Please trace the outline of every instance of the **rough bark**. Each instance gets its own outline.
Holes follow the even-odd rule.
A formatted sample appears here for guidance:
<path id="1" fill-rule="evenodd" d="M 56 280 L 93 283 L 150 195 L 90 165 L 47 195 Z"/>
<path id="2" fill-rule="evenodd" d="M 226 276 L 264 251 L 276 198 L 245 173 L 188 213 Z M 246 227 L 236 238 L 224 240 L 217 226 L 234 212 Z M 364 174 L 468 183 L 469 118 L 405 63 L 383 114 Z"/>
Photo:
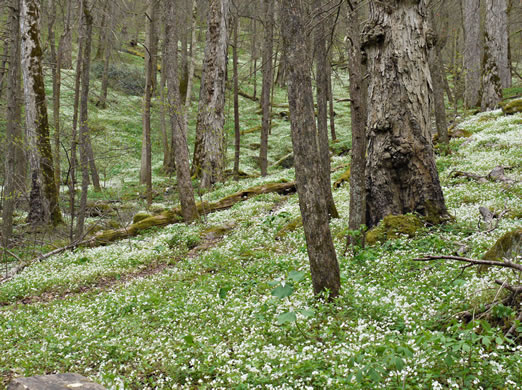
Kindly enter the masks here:
<path id="1" fill-rule="evenodd" d="M 384 217 L 391 214 L 419 213 L 434 223 L 440 222 L 447 214 L 443 195 L 436 168 L 430 131 L 430 96 L 431 82 L 427 59 L 427 26 L 423 17 L 426 13 L 425 1 L 392 0 L 385 2 L 370 2 L 370 20 L 363 30 L 363 47 L 367 55 L 369 80 L 368 95 L 368 146 L 366 170 L 366 184 L 367 226 L 374 226 Z"/>
<path id="2" fill-rule="evenodd" d="M 233 173 L 235 178 L 238 179 L 239 177 L 240 143 L 240 133 L 239 110 L 239 97 L 238 93 L 239 89 L 238 72 L 238 40 L 239 18 L 237 15 L 234 19 L 233 34 L 233 72 L 234 116 L 234 147 L 235 151 L 234 158 L 234 164 Z"/>
<path id="3" fill-rule="evenodd" d="M 262 58 L 262 92 L 261 97 L 262 119 L 262 125 L 260 141 L 260 146 L 259 163 L 262 177 L 267 175 L 268 160 L 267 156 L 268 152 L 268 137 L 270 130 L 270 96 L 272 87 L 273 69 L 272 63 L 273 45 L 274 11 L 274 4 L 273 0 L 263 0 L 264 12 L 264 36 Z"/>
<path id="4" fill-rule="evenodd" d="M 482 91 L 481 110 L 488 110 L 495 109 L 502 98 L 502 82 L 500 78 L 500 72 L 498 58 L 498 54 L 502 43 L 498 41 L 497 30 L 498 16 L 497 16 L 499 0 L 486 0 L 485 35 L 485 40 L 483 62 L 482 85 Z"/>
<path id="5" fill-rule="evenodd" d="M 192 92 L 194 75 L 195 67 L 195 52 L 194 48 L 196 44 L 197 15 L 197 0 L 192 0 L 192 10 L 191 29 L 190 46 L 188 62 L 188 66 L 187 89 L 185 99 L 184 129 L 188 129 L 188 115 L 190 108 L 192 100 Z"/>
<path id="6" fill-rule="evenodd" d="M 102 77 L 101 88 L 98 105 L 103 109 L 106 109 L 108 89 L 109 75 L 109 70 L 111 54 L 112 46 L 112 36 L 111 32 L 113 25 L 113 3 L 109 1 L 107 7 L 108 17 L 107 15 L 108 21 L 106 27 L 109 31 L 105 31 L 104 37 L 105 41 L 103 45 L 103 57 L 104 67 Z"/>
<path id="7" fill-rule="evenodd" d="M 429 51 L 429 65 L 433 88 L 433 101 L 436 125 L 439 142 L 446 145 L 449 143 L 449 140 L 446 117 L 446 111 L 444 97 L 444 71 L 442 64 L 441 52 L 444 45 L 445 41 L 436 29 L 435 17 L 432 9 L 430 16 L 430 23 L 434 36 L 434 41 L 433 45 Z M 447 21 L 443 29 L 446 30 L 448 29 L 447 22 L 448 18 L 446 13 L 442 18 Z"/>
<path id="8" fill-rule="evenodd" d="M 312 88 L 305 27 L 303 2 L 299 0 L 286 0 L 282 5 L 281 11 L 283 44 L 288 68 L 288 97 L 289 101 L 292 139 L 295 159 L 296 180 L 310 266 L 314 293 L 319 295 L 327 290 L 332 298 L 339 294 L 340 284 L 339 268 L 328 222 L 328 208 L 323 187 L 324 183 L 320 178 L 321 171 L 319 147 L 317 142 Z"/>
<path id="9" fill-rule="evenodd" d="M 28 148 L 32 185 L 30 200 L 28 220 L 31 224 L 39 224 L 45 222 L 49 222 L 56 225 L 62 222 L 62 217 L 58 202 L 58 196 L 55 183 L 52 152 L 49 135 L 49 128 L 42 63 L 43 52 L 41 47 L 39 26 L 40 16 L 40 3 L 36 0 L 23 0 L 21 12 L 22 68 L 23 72 L 26 124 L 26 136 Z"/>
<path id="10" fill-rule="evenodd" d="M 62 47 L 58 50 L 61 51 L 62 55 L 61 63 L 62 69 L 72 69 L 72 21 L 73 17 L 72 14 L 74 5 L 73 4 L 73 0 L 67 0 L 67 11 L 64 29 L 63 38 L 60 43 Z"/>
<path id="11" fill-rule="evenodd" d="M 166 64 L 167 79 L 168 85 L 168 103 L 172 132 L 173 149 L 176 167 L 177 185 L 181 207 L 181 213 L 185 222 L 190 222 L 198 218 L 198 212 L 195 201 L 194 192 L 192 185 L 190 173 L 189 154 L 187 140 L 187 133 L 185 125 L 184 107 L 181 100 L 179 85 L 177 44 L 178 40 L 175 26 L 177 21 L 175 4 L 169 2 L 168 7 L 168 19 L 166 25 L 166 41 L 168 57 Z"/>
<path id="12" fill-rule="evenodd" d="M 21 86 L 20 79 L 21 74 L 20 65 L 20 31 L 19 27 L 20 15 L 20 0 L 10 0 L 8 17 L 9 35 L 10 43 L 7 55 L 9 66 L 7 73 L 7 90 L 6 135 L 5 142 L 6 152 L 4 192 L 4 199 L 2 211 L 2 245 L 7 248 L 9 244 L 12 234 L 13 220 L 13 214 L 17 200 L 20 195 L 20 182 L 25 182 L 25 175 L 20 177 L 20 172 L 17 172 L 17 165 L 24 162 L 19 160 L 23 155 L 23 137 L 21 125 L 21 108 L 19 99 Z"/>
<path id="13" fill-rule="evenodd" d="M 332 72 L 332 67 L 330 63 L 328 63 L 328 96 L 329 106 L 330 128 L 330 132 L 331 140 L 334 141 L 337 139 L 336 134 L 335 125 L 335 121 L 334 100 L 333 95 Z"/>
<path id="14" fill-rule="evenodd" d="M 252 67 L 251 72 L 253 76 L 253 99 L 256 100 L 257 98 L 257 61 L 258 57 L 257 52 L 257 44 L 256 40 L 257 36 L 257 23 L 256 19 L 252 19 L 252 29 L 251 52 L 251 59 Z"/>
<path id="15" fill-rule="evenodd" d="M 363 54 L 361 50 L 360 11 L 361 1 L 357 0 L 349 3 L 348 10 L 348 68 L 350 83 L 350 103 L 352 142 L 351 157 L 349 227 L 352 230 L 358 230 L 366 221 L 365 167 L 366 163 L 366 127 L 367 113 L 366 104 L 367 98 L 367 84 L 364 79 L 366 69 L 363 63 Z"/>
<path id="16" fill-rule="evenodd" d="M 511 73 L 509 57 L 509 44 L 508 23 L 507 4 L 506 0 L 486 0 L 486 28 L 493 44 L 489 47 L 492 57 L 494 57 L 497 65 L 499 78 L 501 82 L 502 88 L 506 88 L 511 87 Z"/>
<path id="17" fill-rule="evenodd" d="M 54 174 L 58 193 L 59 193 L 61 180 L 60 153 L 60 106 L 61 84 L 61 62 L 60 53 L 56 51 L 55 36 L 56 6 L 56 0 L 51 0 L 48 21 L 48 36 L 51 60 L 52 83 L 53 103 L 53 114 L 54 136 L 53 138 L 54 144 L 53 156 L 54 160 Z"/>
<path id="18" fill-rule="evenodd" d="M 193 171 L 195 175 L 201 178 L 201 186 L 206 189 L 223 179 L 225 160 L 224 113 L 226 74 L 227 40 L 227 24 L 229 9 L 229 0 L 210 0 L 208 7 L 208 24 L 203 71 L 201 82 L 200 96 L 196 129 L 196 142 L 193 163 Z"/>
<path id="19" fill-rule="evenodd" d="M 323 186 L 328 207 L 328 212 L 330 217 L 337 218 L 339 217 L 332 194 L 330 179 L 330 171 L 331 167 L 328 134 L 328 56 L 326 44 L 326 29 L 323 22 L 319 22 L 323 17 L 323 0 L 314 0 L 314 32 L 313 36 L 314 42 L 314 58 L 316 66 L 316 85 L 317 107 L 317 141 L 319 146 L 321 170 L 320 179 L 324 181 Z"/>
<path id="20" fill-rule="evenodd" d="M 480 0 L 463 0 L 462 4 L 464 35 L 464 48 L 463 65 L 465 73 L 465 90 L 464 103 L 467 108 L 480 106 L 480 86 L 482 47 L 482 41 L 480 38 Z"/>
<path id="21" fill-rule="evenodd" d="M 90 70 L 91 52 L 92 32 L 93 18 L 89 9 L 88 0 L 82 0 L 82 22 L 84 25 L 84 31 L 85 35 L 83 39 L 83 47 L 84 51 L 82 57 L 81 84 L 80 111 L 80 128 L 79 135 L 80 157 L 80 164 L 82 175 L 82 187 L 78 217 L 76 232 L 76 239 L 80 240 L 83 234 L 87 202 L 87 196 L 89 181 L 89 164 L 88 141 L 89 128 L 88 125 L 88 103 L 90 80 Z"/>

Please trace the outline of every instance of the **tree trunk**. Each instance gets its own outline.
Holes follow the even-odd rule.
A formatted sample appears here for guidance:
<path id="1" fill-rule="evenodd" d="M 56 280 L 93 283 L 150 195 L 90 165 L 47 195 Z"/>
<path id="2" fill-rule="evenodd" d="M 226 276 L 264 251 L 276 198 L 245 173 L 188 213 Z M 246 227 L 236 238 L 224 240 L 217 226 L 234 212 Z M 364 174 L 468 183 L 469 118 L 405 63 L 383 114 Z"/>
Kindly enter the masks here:
<path id="1" fill-rule="evenodd" d="M 101 91 L 98 104 L 102 109 L 106 109 L 108 91 L 109 73 L 111 52 L 112 48 L 112 36 L 111 32 L 113 25 L 113 14 L 112 16 L 113 9 L 112 2 L 108 2 L 107 8 L 108 16 L 107 15 L 108 21 L 106 27 L 109 31 L 104 34 L 105 41 L 103 45 L 103 53 L 104 67 L 102 77 L 101 87 Z"/>
<path id="2" fill-rule="evenodd" d="M 350 181 L 349 229 L 354 230 L 360 229 L 362 225 L 366 223 L 366 203 L 365 182 L 366 148 L 367 144 L 366 140 L 367 100 L 367 84 L 364 79 L 366 70 L 363 64 L 363 54 L 361 50 L 360 12 L 361 0 L 349 2 L 348 17 L 348 66 L 350 85 L 350 106 L 352 139 Z"/>
<path id="3" fill-rule="evenodd" d="M 254 100 L 257 100 L 257 58 L 258 60 L 257 51 L 257 44 L 256 40 L 257 36 L 257 23 L 256 18 L 252 20 L 253 27 L 251 45 L 251 60 L 253 64 L 253 69 L 251 72 L 253 75 L 253 96 Z"/>
<path id="4" fill-rule="evenodd" d="M 9 46 L 10 41 L 9 39 L 5 39 L 3 54 L 1 56 L 3 59 L 1 63 L 0 64 L 0 98 L 2 97 L 7 71 L 6 73 L 6 68 L 8 60 Z"/>
<path id="5" fill-rule="evenodd" d="M 493 54 L 496 59 L 498 70 L 502 88 L 508 88 L 512 86 L 511 74 L 511 70 L 509 58 L 509 44 L 508 21 L 507 4 L 506 0 L 493 0 L 491 4 L 493 13 L 492 11 L 491 17 L 495 19 L 491 26 L 491 33 L 494 37 L 494 52 Z M 490 3 L 486 0 L 487 8 Z"/>
<path id="6" fill-rule="evenodd" d="M 289 101 L 292 139 L 295 159 L 296 180 L 299 198 L 299 202 L 303 223 L 311 272 L 314 294 L 320 294 L 328 291 L 330 299 L 339 295 L 340 283 L 340 275 L 339 268 L 328 222 L 328 208 L 324 193 L 324 182 L 320 180 L 321 170 L 319 147 L 316 141 L 316 130 L 314 114 L 313 94 L 310 73 L 310 64 L 306 42 L 305 22 L 303 16 L 302 2 L 298 0 L 287 0 L 282 3 L 282 29 L 283 43 L 288 69 L 288 97 Z"/>
<path id="7" fill-rule="evenodd" d="M 502 50 L 503 41 L 499 41 L 498 30 L 499 17 L 498 14 L 501 10 L 499 5 L 502 0 L 486 0 L 485 38 L 485 42 L 483 63 L 482 86 L 483 90 L 482 93 L 481 110 L 488 110 L 495 109 L 502 98 L 502 81 L 500 78 L 500 67 L 502 66 L 498 61 L 498 55 Z"/>
<path id="8" fill-rule="evenodd" d="M 188 66 L 187 89 L 185 99 L 184 127 L 188 131 L 188 113 L 190 109 L 192 98 L 192 92 L 194 75 L 195 63 L 195 51 L 196 39 L 197 17 L 197 0 L 191 0 L 192 6 L 191 32 L 190 45 L 189 55 L 188 62 Z"/>
<path id="9" fill-rule="evenodd" d="M 198 218 L 198 213 L 194 196 L 190 173 L 189 156 L 184 116 L 184 108 L 181 102 L 179 86 L 177 45 L 178 41 L 176 29 L 176 22 L 180 19 L 176 17 L 176 7 L 174 3 L 168 3 L 168 19 L 166 27 L 166 42 L 168 57 L 166 63 L 167 67 L 166 71 L 168 80 L 168 97 L 169 111 L 172 129 L 173 145 L 177 177 L 177 185 L 181 206 L 181 211 L 185 222 L 190 222 Z"/>
<path id="10" fill-rule="evenodd" d="M 369 138 L 366 169 L 367 226 L 374 226 L 384 217 L 390 214 L 420 213 L 433 223 L 438 223 L 447 213 L 435 163 L 430 131 L 430 109 L 429 100 L 431 83 L 427 59 L 427 27 L 423 16 L 426 12 L 425 1 L 395 0 L 393 8 L 387 3 L 372 1 L 370 5 L 370 21 L 365 27 L 363 33 L 363 47 L 367 54 L 370 79 L 368 91 L 368 117 L 367 126 Z"/>
<path id="11" fill-rule="evenodd" d="M 54 136 L 54 176 L 55 178 L 57 191 L 60 192 L 61 177 L 60 160 L 60 106 L 61 84 L 61 62 L 60 53 L 56 52 L 55 33 L 56 9 L 56 0 L 51 0 L 50 7 L 48 25 L 48 37 L 50 49 L 52 77 L 53 97 L 53 114 Z"/>
<path id="12" fill-rule="evenodd" d="M 262 58 L 262 77 L 263 75 L 261 100 L 262 114 L 262 124 L 260 144 L 260 148 L 259 163 L 262 176 L 266 176 L 268 164 L 267 156 L 268 152 L 268 138 L 270 126 L 270 94 L 272 85 L 273 71 L 272 61 L 273 45 L 274 8 L 273 0 L 263 0 L 264 10 L 264 40 Z"/>
<path id="13" fill-rule="evenodd" d="M 80 110 L 80 128 L 79 135 L 80 157 L 80 163 L 82 175 L 82 189 L 78 217 L 76 235 L 76 239 L 80 240 L 83 234 L 84 230 L 85 215 L 87 202 L 87 197 L 89 181 L 89 164 L 88 141 L 89 130 L 88 123 L 88 104 L 90 77 L 90 68 L 91 52 L 92 32 L 93 18 L 89 9 L 88 0 L 82 0 L 82 22 L 84 25 L 84 30 L 83 46 L 84 52 L 82 56 L 81 87 Z"/>
<path id="14" fill-rule="evenodd" d="M 146 79 L 144 95 L 143 112 L 143 133 L 142 154 L 140 176 L 140 183 L 146 185 L 146 199 L 149 206 L 152 204 L 152 182 L 151 159 L 151 129 L 150 125 L 151 117 L 151 101 L 154 87 L 153 82 L 153 76 L 156 71 L 157 33 L 157 6 L 157 0 L 150 0 L 147 12 L 146 52 L 145 59 L 145 67 Z"/>
<path id="15" fill-rule="evenodd" d="M 331 140 L 334 141 L 337 139 L 336 134 L 335 125 L 335 121 L 334 100 L 333 95 L 332 72 L 332 67 L 330 63 L 328 63 L 328 70 L 327 74 L 328 78 L 328 92 L 329 108 L 330 126 Z"/>
<path id="16" fill-rule="evenodd" d="M 429 65 L 433 89 L 433 101 L 436 125 L 439 142 L 448 146 L 449 140 L 446 117 L 446 111 L 444 99 L 444 71 L 442 67 L 441 51 L 444 45 L 445 41 L 441 39 L 440 33 L 436 29 L 436 20 L 432 9 L 430 15 L 430 23 L 433 30 L 435 42 L 429 51 Z M 447 20 L 447 14 L 442 17 Z M 448 27 L 446 22 L 444 29 Z"/>
<path id="17" fill-rule="evenodd" d="M 200 98 L 196 128 L 196 142 L 193 163 L 193 171 L 201 180 L 201 187 L 206 188 L 223 179 L 225 159 L 224 117 L 227 40 L 227 32 L 226 21 L 228 20 L 229 0 L 210 0 L 208 11 L 208 26 L 203 71 L 201 82 Z"/>
<path id="18" fill-rule="evenodd" d="M 464 47 L 463 66 L 465 70 L 465 89 L 464 104 L 467 108 L 480 106 L 480 85 L 482 46 L 482 41 L 480 38 L 480 0 L 463 0 L 462 4 L 464 35 Z"/>
<path id="19" fill-rule="evenodd" d="M 58 50 L 61 51 L 62 55 L 61 63 L 62 69 L 72 69 L 72 18 L 73 20 L 72 14 L 74 5 L 73 4 L 73 0 L 66 0 L 67 4 L 67 11 L 64 30 L 63 37 L 61 41 L 61 49 Z"/>
<path id="20" fill-rule="evenodd" d="M 30 198 L 30 209 L 27 221 L 34 225 L 50 221 L 54 226 L 62 222 L 62 217 L 58 202 L 58 194 L 55 183 L 52 152 L 49 136 L 49 129 L 42 63 L 42 50 L 40 42 L 39 22 L 40 18 L 39 0 L 23 0 L 21 9 L 22 65 L 24 85 L 26 124 L 26 133 L 31 173 L 32 187 Z"/>
<path id="21" fill-rule="evenodd" d="M 21 85 L 20 80 L 21 73 L 20 66 L 20 0 L 10 0 L 8 19 L 10 45 L 9 46 L 9 51 L 6 55 L 9 62 L 9 67 L 7 73 L 7 89 L 6 136 L 5 140 L 6 152 L 4 192 L 4 199 L 2 213 L 2 236 L 3 240 L 2 245 L 7 248 L 9 244 L 12 234 L 13 220 L 13 215 L 17 200 L 20 195 L 20 186 L 23 190 L 25 188 L 19 184 L 25 182 L 25 175 L 21 176 L 17 164 L 23 164 L 23 137 L 21 123 L 20 89 Z"/>
<path id="22" fill-rule="evenodd" d="M 234 109 L 234 142 L 235 151 L 234 160 L 234 164 L 233 173 L 236 180 L 239 178 L 239 170 L 240 148 L 240 133 L 239 110 L 239 97 L 238 93 L 239 89 L 238 82 L 238 38 L 239 20 L 239 16 L 236 15 L 234 18 L 233 35 L 233 81 Z"/>
<path id="23" fill-rule="evenodd" d="M 150 126 L 151 116 L 151 102 L 153 91 L 153 74 L 156 70 L 154 68 L 156 63 L 155 56 L 156 58 L 157 30 L 156 26 L 157 22 L 157 0 L 149 0 L 146 16 L 146 23 L 145 66 L 145 84 L 143 104 L 143 131 L 142 148 L 140 178 L 140 183 L 146 185 L 146 197 L 148 206 L 152 203 L 152 183 L 151 160 L 151 130 Z"/>
<path id="24" fill-rule="evenodd" d="M 320 179 L 324 181 L 323 186 L 328 207 L 328 212 L 330 217 L 337 218 L 339 217 L 332 194 L 330 176 L 330 168 L 331 170 L 328 134 L 328 81 L 328 55 L 326 45 L 326 30 L 323 23 L 319 22 L 323 16 L 323 0 L 314 0 L 314 19 L 315 24 L 314 33 L 314 49 L 316 68 L 317 118 L 317 135 L 320 154 L 320 158 L 321 170 Z"/>
<path id="25" fill-rule="evenodd" d="M 166 82 L 167 80 L 166 74 L 168 53 L 166 43 L 168 38 L 165 34 L 163 37 L 162 50 L 162 57 L 160 81 L 160 126 L 162 138 L 163 154 L 163 171 L 169 175 L 173 173 L 172 166 L 170 161 L 171 157 L 170 147 L 166 121 L 167 107 Z M 168 9 L 165 6 L 164 12 Z"/>

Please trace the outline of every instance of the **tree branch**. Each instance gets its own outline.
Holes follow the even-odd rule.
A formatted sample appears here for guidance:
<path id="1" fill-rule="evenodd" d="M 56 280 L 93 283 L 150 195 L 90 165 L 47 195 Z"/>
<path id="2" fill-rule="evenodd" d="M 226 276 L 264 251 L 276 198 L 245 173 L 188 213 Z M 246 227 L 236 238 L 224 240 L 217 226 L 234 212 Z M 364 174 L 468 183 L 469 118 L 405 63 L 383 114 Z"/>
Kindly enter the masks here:
<path id="1" fill-rule="evenodd" d="M 451 260 L 465 262 L 475 265 L 485 265 L 496 266 L 506 268 L 510 268 L 522 272 L 522 264 L 515 263 L 508 260 L 504 260 L 503 262 L 498 261 L 482 260 L 473 259 L 457 256 L 446 256 L 426 256 L 422 258 L 416 258 L 412 261 L 423 261 L 446 260 Z"/>

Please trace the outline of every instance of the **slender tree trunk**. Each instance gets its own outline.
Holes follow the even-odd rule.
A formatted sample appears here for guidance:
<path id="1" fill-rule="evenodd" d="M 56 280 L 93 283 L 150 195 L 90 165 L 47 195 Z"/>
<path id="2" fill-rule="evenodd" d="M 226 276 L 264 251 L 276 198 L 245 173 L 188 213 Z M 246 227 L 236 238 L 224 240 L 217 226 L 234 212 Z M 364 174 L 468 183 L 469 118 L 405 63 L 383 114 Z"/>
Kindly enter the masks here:
<path id="1" fill-rule="evenodd" d="M 384 217 L 390 214 L 401 214 L 416 212 L 427 217 L 430 222 L 437 223 L 447 216 L 444 199 L 436 168 L 430 131 L 429 85 L 431 84 L 427 59 L 427 25 L 422 15 L 426 14 L 425 0 L 413 2 L 409 0 L 396 0 L 393 8 L 384 3 L 375 1 L 370 2 L 370 22 L 365 26 L 363 44 L 368 59 L 369 81 L 367 130 L 369 135 L 368 154 L 366 169 L 366 182 L 367 226 L 374 226 Z"/>
<path id="2" fill-rule="evenodd" d="M 262 177 L 267 175 L 268 160 L 267 158 L 268 150 L 268 138 L 270 126 L 270 95 L 272 84 L 272 77 L 273 68 L 272 64 L 273 44 L 274 7 L 273 0 L 263 0 L 264 10 L 264 41 L 262 57 L 262 73 L 263 77 L 261 102 L 262 112 L 262 123 L 259 161 Z"/>
<path id="3" fill-rule="evenodd" d="M 17 172 L 17 163 L 20 163 L 20 150 L 23 154 L 23 137 L 21 123 L 20 89 L 21 85 L 20 80 L 21 73 L 20 66 L 20 0 L 10 0 L 8 19 L 10 46 L 9 44 L 9 50 L 6 54 L 9 62 L 9 66 L 7 74 L 7 84 L 6 141 L 5 181 L 4 184 L 4 199 L 2 213 L 2 235 L 3 241 L 2 245 L 7 248 L 9 245 L 13 227 L 13 215 L 17 199 L 21 194 L 19 191 L 21 185 L 16 183 L 25 182 L 25 175 L 20 177 L 20 172 Z"/>
<path id="4" fill-rule="evenodd" d="M 282 29 L 283 43 L 288 69 L 288 93 L 292 138 L 295 160 L 296 180 L 310 266 L 314 293 L 321 294 L 328 290 L 330 299 L 339 295 L 340 283 L 340 276 L 339 267 L 328 223 L 328 208 L 324 193 L 324 182 L 320 180 L 321 170 L 319 147 L 316 141 L 316 131 L 313 98 L 308 51 L 306 45 L 306 35 L 303 6 L 302 2 L 298 0 L 285 0 L 282 4 Z"/>
<path id="5" fill-rule="evenodd" d="M 39 22 L 40 18 L 39 0 L 23 0 L 21 10 L 22 59 L 26 120 L 26 135 L 28 143 L 32 185 L 30 200 L 28 220 L 33 225 L 49 221 L 55 226 L 62 222 L 62 217 L 58 202 L 58 194 L 55 183 L 52 152 L 49 136 L 49 129 L 42 63 L 42 50 L 40 42 Z"/>
<path id="6" fill-rule="evenodd" d="M 188 62 L 188 68 L 187 89 L 185 99 L 184 127 L 184 128 L 188 130 L 188 113 L 190 109 L 192 98 L 192 92 L 194 75 L 195 63 L 195 46 L 197 43 L 196 37 L 197 21 L 197 0 L 191 0 L 192 6 L 191 32 L 190 45 L 189 55 Z"/>
<path id="7" fill-rule="evenodd" d="M 228 40 L 226 22 L 228 20 L 229 0 L 210 0 L 208 11 L 208 26 L 203 73 L 201 81 L 200 97 L 196 130 L 196 142 L 193 163 L 193 172 L 201 178 L 201 187 L 206 188 L 223 179 L 225 159 L 224 117 L 227 40 Z"/>
<path id="8" fill-rule="evenodd" d="M 239 16 L 234 16 L 233 39 L 233 84 L 234 92 L 233 90 L 234 98 L 234 128 L 235 140 L 234 144 L 235 148 L 234 164 L 233 173 L 236 180 L 239 178 L 239 170 L 240 148 L 240 133 L 239 110 L 239 98 L 238 91 L 239 93 L 238 80 L 238 38 L 239 20 Z"/>
<path id="9" fill-rule="evenodd" d="M 108 17 L 107 15 L 108 21 L 106 27 L 109 31 L 104 32 L 104 37 L 105 41 L 103 45 L 103 53 L 104 67 L 102 77 L 101 87 L 101 91 L 98 104 L 100 108 L 105 109 L 107 105 L 107 101 L 109 78 L 110 60 L 111 56 L 112 44 L 112 36 L 111 32 L 113 25 L 113 3 L 109 1 L 107 7 Z"/>
<path id="10" fill-rule="evenodd" d="M 152 204 L 152 182 L 151 159 L 151 129 L 150 125 L 151 117 L 151 102 L 153 91 L 153 75 L 155 71 L 156 64 L 155 57 L 157 49 L 156 47 L 157 39 L 157 30 L 156 26 L 157 22 L 157 0 L 150 0 L 147 15 L 147 27 L 146 50 L 145 63 L 146 81 L 144 95 L 143 128 L 143 134 L 142 155 L 140 175 L 140 182 L 146 185 L 146 199 L 149 206 Z"/>
<path id="11" fill-rule="evenodd" d="M 169 111 L 172 129 L 173 145 L 177 176 L 177 186 L 179 194 L 183 219 L 188 223 L 198 218 L 198 214 L 190 174 L 189 156 L 184 116 L 184 108 L 181 102 L 179 86 L 177 45 L 178 40 L 175 26 L 178 19 L 176 16 L 176 8 L 174 3 L 168 3 L 168 19 L 166 29 L 166 42 L 168 57 L 167 63 L 168 95 Z"/>
<path id="12" fill-rule="evenodd" d="M 482 47 L 482 41 L 480 38 L 480 0 L 463 0 L 462 4 L 464 35 L 464 47 L 463 66 L 465 70 L 465 90 L 464 103 L 467 108 L 480 106 L 480 79 L 481 69 Z"/>
<path id="13" fill-rule="evenodd" d="M 253 63 L 253 71 L 250 72 L 253 74 L 253 97 L 255 101 L 257 98 L 257 58 L 258 60 L 257 51 L 257 44 L 256 40 L 257 36 L 257 22 L 254 18 L 252 22 L 253 23 L 253 27 L 251 45 L 251 59 Z"/>
<path id="14" fill-rule="evenodd" d="M 149 4 L 147 12 L 147 21 L 145 67 L 145 85 L 143 105 L 143 134 L 140 179 L 140 183 L 146 185 L 146 197 L 148 205 L 152 204 L 152 183 L 151 160 L 151 130 L 150 126 L 151 116 L 151 102 L 153 91 L 153 77 L 155 62 L 156 45 L 157 41 L 156 36 L 157 30 L 156 26 L 157 22 L 157 0 L 149 0 Z"/>
<path id="15" fill-rule="evenodd" d="M 488 110 L 495 109 L 502 98 L 502 81 L 500 77 L 500 65 L 498 61 L 498 53 L 502 51 L 502 42 L 499 41 L 497 36 L 499 19 L 498 14 L 501 10 L 499 5 L 502 0 L 486 0 L 485 36 L 485 42 L 483 62 L 482 87 L 482 93 L 481 110 Z"/>
<path id="16" fill-rule="evenodd" d="M 363 61 L 363 54 L 361 50 L 360 12 L 361 0 L 349 2 L 348 15 L 348 66 L 350 85 L 350 106 L 352 139 L 350 181 L 350 191 L 349 226 L 350 230 L 356 230 L 360 229 L 362 225 L 366 223 L 366 197 L 365 182 L 366 148 L 367 144 L 366 133 L 367 107 L 367 84 L 364 78 L 366 71 Z"/>
<path id="17" fill-rule="evenodd" d="M 6 73 L 6 68 L 8 60 L 9 46 L 10 40 L 5 38 L 3 54 L 3 59 L 1 63 L 0 64 L 0 97 L 1 99 L 3 93 L 5 82 L 7 71 Z"/>
<path id="18" fill-rule="evenodd" d="M 335 125 L 335 121 L 334 100 L 333 95 L 332 72 L 332 67 L 330 63 L 328 63 L 328 70 L 327 74 L 328 78 L 328 94 L 329 108 L 330 124 L 330 128 L 331 140 L 334 141 L 337 139 L 336 134 Z"/>
<path id="19" fill-rule="evenodd" d="M 96 54 L 94 57 L 94 61 L 101 60 L 104 56 L 106 49 L 107 38 L 110 33 L 108 30 L 108 23 L 110 16 L 110 12 L 109 8 L 111 7 L 112 2 L 107 0 L 101 10 L 102 16 L 101 14 L 101 19 L 99 32 L 97 49 Z"/>
<path id="20" fill-rule="evenodd" d="M 434 34 L 434 43 L 429 52 L 429 56 L 428 60 L 432 82 L 433 92 L 433 101 L 436 125 L 439 141 L 441 143 L 448 146 L 449 140 L 446 117 L 446 111 L 444 99 L 444 87 L 443 85 L 444 71 L 441 67 L 442 62 L 441 55 L 441 51 L 445 42 L 438 31 L 436 31 L 436 20 L 432 9 L 430 15 L 430 24 Z M 448 16 L 447 14 L 442 17 L 447 20 Z M 446 25 L 443 29 L 447 29 L 447 22 Z"/>
<path id="21" fill-rule="evenodd" d="M 88 0 L 82 0 L 82 22 L 84 25 L 84 30 L 85 36 L 83 40 L 83 46 L 84 52 L 82 58 L 81 87 L 80 110 L 80 130 L 79 134 L 80 156 L 80 163 L 82 175 L 82 190 L 81 194 L 77 225 L 76 236 L 77 240 L 81 239 L 84 231 L 85 216 L 87 203 L 87 197 L 89 182 L 89 167 L 88 136 L 89 131 L 88 122 L 88 103 L 90 79 L 91 46 L 92 38 L 92 32 L 93 18 L 90 12 L 89 7 Z"/>
<path id="22" fill-rule="evenodd" d="M 164 35 L 162 46 L 162 58 L 160 82 L 160 98 L 161 102 L 160 107 L 160 125 L 162 138 L 163 154 L 163 169 L 165 173 L 170 174 L 173 172 L 170 160 L 171 156 L 169 140 L 167 128 L 166 116 L 167 112 L 167 107 L 166 84 L 167 79 L 166 74 L 166 70 L 168 65 L 167 60 L 168 55 L 166 41 L 167 43 L 168 36 Z"/>
<path id="23" fill-rule="evenodd" d="M 325 195 L 328 207 L 329 216 L 335 218 L 339 217 L 332 194 L 330 176 L 331 167 L 328 134 L 328 57 L 326 45 L 326 30 L 323 23 L 315 23 L 314 34 L 314 48 L 316 68 L 317 120 L 317 135 L 320 154 L 321 172 L 320 179 L 324 181 L 323 187 L 325 190 Z M 314 21 L 321 20 L 323 8 L 323 0 L 314 0 Z"/>
<path id="24" fill-rule="evenodd" d="M 72 14 L 74 5 L 73 4 L 73 0 L 66 0 L 67 6 L 67 11 L 64 30 L 61 50 L 62 56 L 61 63 L 62 69 L 72 69 L 72 21 L 73 17 Z"/>

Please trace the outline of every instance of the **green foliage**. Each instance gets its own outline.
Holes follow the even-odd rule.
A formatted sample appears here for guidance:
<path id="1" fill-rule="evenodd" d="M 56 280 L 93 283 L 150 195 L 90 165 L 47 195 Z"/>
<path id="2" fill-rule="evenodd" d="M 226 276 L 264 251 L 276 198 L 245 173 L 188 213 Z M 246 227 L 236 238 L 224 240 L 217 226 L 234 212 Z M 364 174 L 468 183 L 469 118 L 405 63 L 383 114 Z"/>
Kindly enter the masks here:
<path id="1" fill-rule="evenodd" d="M 144 71 L 138 67 L 121 64 L 110 64 L 108 75 L 110 87 L 114 89 L 129 95 L 142 96 L 144 92 L 145 84 Z M 91 66 L 91 71 L 95 78 L 101 79 L 103 72 L 104 64 L 100 62 L 96 62 Z"/>

